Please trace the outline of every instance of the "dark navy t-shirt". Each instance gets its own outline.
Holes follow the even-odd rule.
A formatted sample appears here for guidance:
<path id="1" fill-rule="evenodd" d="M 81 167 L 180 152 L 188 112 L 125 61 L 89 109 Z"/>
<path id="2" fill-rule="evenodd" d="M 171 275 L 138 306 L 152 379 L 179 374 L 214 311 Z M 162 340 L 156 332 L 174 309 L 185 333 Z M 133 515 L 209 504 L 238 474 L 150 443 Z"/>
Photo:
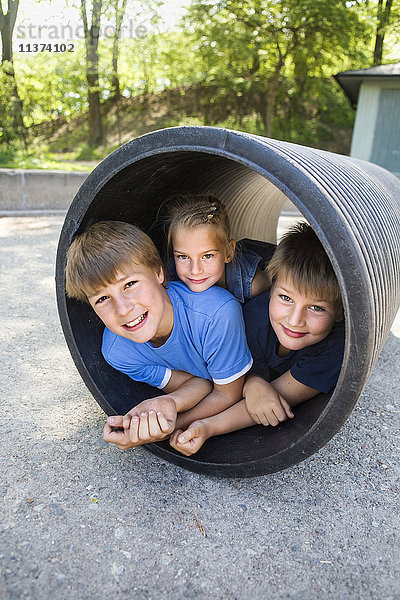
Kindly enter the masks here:
<path id="1" fill-rule="evenodd" d="M 252 371 L 265 378 L 270 370 L 277 377 L 290 370 L 291 375 L 300 383 L 324 393 L 329 393 L 335 386 L 340 373 L 343 358 L 345 333 L 343 320 L 334 324 L 333 328 L 327 337 L 319 342 L 297 351 L 292 351 L 285 357 L 278 357 L 279 341 L 269 321 L 269 292 L 265 292 L 248 302 L 243 309 L 248 344 L 254 361 Z"/>

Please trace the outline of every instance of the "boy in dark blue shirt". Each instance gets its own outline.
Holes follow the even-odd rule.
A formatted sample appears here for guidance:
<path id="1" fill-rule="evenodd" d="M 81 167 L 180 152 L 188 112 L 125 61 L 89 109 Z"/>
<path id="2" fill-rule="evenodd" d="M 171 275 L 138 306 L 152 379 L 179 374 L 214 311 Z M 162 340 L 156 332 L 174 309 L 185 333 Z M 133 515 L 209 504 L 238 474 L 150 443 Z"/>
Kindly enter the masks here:
<path id="1" fill-rule="evenodd" d="M 268 266 L 268 271 L 272 284 L 271 290 L 251 300 L 244 308 L 247 340 L 254 360 L 253 368 L 244 385 L 242 400 L 216 416 L 186 424 L 183 417 L 180 423 L 181 430 L 175 431 L 171 438 L 171 445 L 187 456 L 197 451 L 208 437 L 247 427 L 256 423 L 275 426 L 289 418 L 293 418 L 292 407 L 322 392 L 329 393 L 335 386 L 340 373 L 344 348 L 344 334 L 343 311 L 339 286 L 330 261 L 312 228 L 307 223 L 299 223 L 283 236 Z"/>

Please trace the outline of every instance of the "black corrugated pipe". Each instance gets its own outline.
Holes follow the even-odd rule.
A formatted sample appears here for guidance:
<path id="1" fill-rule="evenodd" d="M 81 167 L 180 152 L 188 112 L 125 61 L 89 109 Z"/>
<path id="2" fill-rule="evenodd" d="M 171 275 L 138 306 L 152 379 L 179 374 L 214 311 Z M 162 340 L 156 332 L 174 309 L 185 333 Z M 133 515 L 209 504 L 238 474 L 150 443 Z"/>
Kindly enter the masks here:
<path id="1" fill-rule="evenodd" d="M 311 224 L 329 256 L 340 283 L 346 322 L 346 339 L 344 359 L 339 380 L 331 397 L 322 394 L 295 408 L 296 418 L 275 428 L 257 426 L 209 440 L 196 455 L 186 457 L 174 451 L 167 442 L 146 445 L 150 451 L 166 460 L 191 470 L 216 476 L 245 477 L 275 472 L 301 461 L 322 447 L 341 427 L 352 411 L 377 359 L 399 306 L 400 288 L 400 180 L 387 171 L 373 164 L 339 155 L 257 136 L 213 127 L 177 127 L 154 132 L 133 140 L 112 153 L 87 178 L 74 199 L 65 219 L 59 242 L 56 273 L 57 296 L 60 319 L 69 349 L 82 378 L 97 401 L 107 414 L 123 414 L 135 404 L 159 393 L 147 385 L 134 382 L 105 363 L 100 353 L 102 326 L 89 305 L 65 298 L 64 271 L 67 250 L 74 235 L 98 220 L 121 220 L 136 224 L 149 233 L 161 250 L 164 243 L 164 231 L 156 223 L 166 199 L 174 193 L 212 191 L 226 202 L 232 222 L 234 237 L 275 242 L 278 219 L 284 202 L 289 199 Z"/>

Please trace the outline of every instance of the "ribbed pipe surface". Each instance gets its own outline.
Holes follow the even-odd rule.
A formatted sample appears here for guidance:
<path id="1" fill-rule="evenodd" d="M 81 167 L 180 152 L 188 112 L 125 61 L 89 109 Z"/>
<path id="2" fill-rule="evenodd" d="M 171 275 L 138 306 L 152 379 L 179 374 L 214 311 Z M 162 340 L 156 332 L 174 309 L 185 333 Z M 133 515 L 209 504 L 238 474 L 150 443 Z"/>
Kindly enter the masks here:
<path id="1" fill-rule="evenodd" d="M 67 342 L 78 369 L 95 398 L 108 414 L 122 413 L 145 398 L 158 393 L 148 386 L 135 383 L 103 362 L 100 351 L 102 325 L 86 305 L 65 299 L 64 272 L 66 253 L 73 236 L 92 222 L 107 219 L 125 220 L 136 224 L 149 232 L 162 252 L 165 244 L 165 234 L 162 224 L 168 198 L 174 193 L 212 191 L 227 203 L 235 237 L 275 242 L 278 219 L 285 201 L 289 199 L 312 225 L 329 256 L 339 281 L 345 311 L 346 329 L 345 355 L 339 380 L 332 397 L 321 395 L 296 408 L 296 418 L 275 428 L 254 427 L 207 441 L 199 453 L 189 458 L 176 453 L 166 442 L 146 446 L 154 453 L 185 468 L 218 476 L 252 476 L 283 469 L 302 460 L 320 448 L 338 431 L 353 409 L 379 354 L 399 306 L 400 288 L 400 181 L 392 174 L 373 164 L 297 145 L 217 128 L 201 127 L 179 127 L 158 131 L 138 138 L 116 150 L 91 173 L 72 202 L 61 233 L 58 251 L 56 279 L 59 314 Z"/>

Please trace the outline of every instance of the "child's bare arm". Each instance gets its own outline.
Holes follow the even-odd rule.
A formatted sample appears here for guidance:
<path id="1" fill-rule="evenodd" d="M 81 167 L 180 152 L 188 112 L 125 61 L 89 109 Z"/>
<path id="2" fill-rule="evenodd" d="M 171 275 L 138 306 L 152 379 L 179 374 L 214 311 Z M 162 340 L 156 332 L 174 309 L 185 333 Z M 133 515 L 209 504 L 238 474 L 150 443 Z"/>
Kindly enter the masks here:
<path id="1" fill-rule="evenodd" d="M 210 417 L 192 422 L 184 432 L 180 428 L 174 432 L 170 439 L 170 445 L 183 454 L 188 456 L 198 451 L 206 440 L 210 437 L 223 434 L 254 425 L 254 421 L 247 411 L 245 401 L 241 400 L 220 413 Z"/>
<path id="2" fill-rule="evenodd" d="M 209 437 L 223 434 L 254 425 L 255 423 L 275 426 L 289 418 L 294 418 L 291 407 L 312 397 L 319 392 L 298 382 L 288 372 L 270 384 L 256 375 L 250 376 L 244 385 L 243 394 L 245 399 L 235 403 L 227 408 L 205 418 L 202 411 L 209 412 L 208 399 L 215 398 L 214 392 L 209 395 L 193 409 L 179 415 L 177 421 L 177 428 L 171 436 L 170 441 L 171 446 L 186 456 L 192 455 L 198 451 Z M 203 414 L 203 417 L 196 416 L 196 420 L 188 422 L 190 416 Z M 287 399 L 282 395 L 281 390 L 287 394 Z"/>
<path id="3" fill-rule="evenodd" d="M 179 371 L 172 371 L 171 377 L 168 383 L 163 389 L 164 394 L 143 401 L 134 407 L 124 416 L 123 423 L 123 428 L 128 428 L 133 417 L 137 417 L 144 413 L 150 413 L 148 411 L 163 412 L 167 419 L 175 422 L 177 413 L 187 410 L 195 405 L 206 396 L 212 389 L 212 383 L 208 380 L 193 376 L 185 372 Z"/>
<path id="4" fill-rule="evenodd" d="M 283 396 L 291 407 L 295 406 L 311 398 L 320 393 L 319 391 L 303 384 L 298 381 L 291 375 L 290 371 L 288 371 L 278 378 L 271 382 L 271 386 Z"/>
<path id="5" fill-rule="evenodd" d="M 267 273 L 258 268 L 257 269 L 251 285 L 251 297 L 253 298 L 268 290 L 271 286 L 271 282 L 269 277 Z"/>
<path id="6" fill-rule="evenodd" d="M 175 403 L 177 412 L 180 413 L 188 410 L 196 405 L 212 391 L 213 385 L 211 381 L 198 377 L 189 374 L 181 371 L 173 371 L 170 380 L 167 385 L 163 388 L 163 392 L 173 399 Z"/>
<path id="7" fill-rule="evenodd" d="M 128 428 L 133 417 L 138 417 L 144 413 L 148 414 L 149 411 L 162 412 L 169 422 L 170 420 L 175 426 L 176 415 L 193 407 L 205 397 L 211 391 L 213 386 L 210 381 L 189 374 L 181 371 L 172 371 L 171 377 L 168 383 L 163 389 L 164 394 L 144 401 L 132 408 L 125 416 L 123 422 L 123 427 Z"/>
<path id="8" fill-rule="evenodd" d="M 213 390 L 202 400 L 191 409 L 178 415 L 176 428 L 184 429 L 195 420 L 202 419 L 215 415 L 225 410 L 240 400 L 242 396 L 243 385 L 245 376 L 243 376 L 228 384 L 222 385 L 214 384 Z"/>

